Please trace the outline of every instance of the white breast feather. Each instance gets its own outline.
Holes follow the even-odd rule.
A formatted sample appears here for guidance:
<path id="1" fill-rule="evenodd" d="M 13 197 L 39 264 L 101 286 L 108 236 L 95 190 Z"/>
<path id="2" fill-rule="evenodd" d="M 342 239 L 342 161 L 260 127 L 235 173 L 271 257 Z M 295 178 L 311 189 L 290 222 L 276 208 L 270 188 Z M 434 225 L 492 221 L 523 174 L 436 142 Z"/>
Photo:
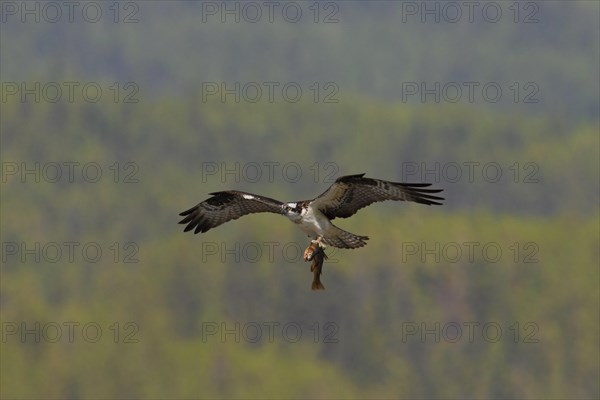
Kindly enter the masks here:
<path id="1" fill-rule="evenodd" d="M 309 206 L 309 207 L 301 211 L 302 221 L 300 225 L 301 229 L 306 232 L 314 236 L 317 235 L 323 235 L 328 228 L 331 224 L 330 222 L 320 211 L 316 210 Z"/>

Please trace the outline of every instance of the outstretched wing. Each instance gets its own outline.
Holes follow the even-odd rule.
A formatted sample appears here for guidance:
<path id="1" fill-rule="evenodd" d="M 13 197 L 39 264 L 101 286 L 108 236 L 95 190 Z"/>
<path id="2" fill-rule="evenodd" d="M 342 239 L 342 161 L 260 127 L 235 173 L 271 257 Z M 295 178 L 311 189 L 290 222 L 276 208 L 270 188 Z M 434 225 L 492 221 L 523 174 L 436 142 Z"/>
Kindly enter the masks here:
<path id="1" fill-rule="evenodd" d="M 188 224 L 183 231 L 187 232 L 195 228 L 194 233 L 205 232 L 226 222 L 240 218 L 242 216 L 253 213 L 267 212 L 283 214 L 282 203 L 276 200 L 266 197 L 239 191 L 223 191 L 219 192 L 209 193 L 213 196 L 178 215 L 185 217 L 178 224 Z"/>
<path id="2" fill-rule="evenodd" d="M 427 183 L 398 183 L 364 177 L 364 174 L 344 176 L 339 178 L 320 196 L 313 200 L 312 205 L 316 207 L 330 219 L 338 218 L 346 218 L 352 216 L 360 209 L 374 203 L 388 200 L 403 201 L 410 201 L 428 205 L 440 205 L 443 198 L 432 194 L 442 192 L 442 189 L 425 189 L 431 185 Z"/>

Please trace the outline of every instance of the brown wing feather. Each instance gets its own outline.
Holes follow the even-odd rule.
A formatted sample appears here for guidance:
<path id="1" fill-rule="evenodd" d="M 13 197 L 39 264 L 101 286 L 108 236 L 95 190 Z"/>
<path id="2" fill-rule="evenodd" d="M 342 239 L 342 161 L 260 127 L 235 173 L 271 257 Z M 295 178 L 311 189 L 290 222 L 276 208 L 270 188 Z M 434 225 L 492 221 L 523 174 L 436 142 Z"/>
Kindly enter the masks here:
<path id="1" fill-rule="evenodd" d="M 312 204 L 324 213 L 329 219 L 340 218 L 346 218 L 353 215 L 359 210 L 375 202 L 390 200 L 415 202 L 428 205 L 440 205 L 443 198 L 432 194 L 442 192 L 442 189 L 426 189 L 431 184 L 423 183 L 398 183 L 364 177 L 364 174 L 344 176 L 339 178 L 320 196 L 313 200 Z"/>
<path id="2" fill-rule="evenodd" d="M 188 224 L 183 231 L 187 232 L 194 229 L 194 233 L 205 232 L 226 222 L 240 218 L 242 216 L 253 213 L 269 212 L 273 213 L 282 214 L 282 203 L 277 200 L 254 194 L 238 191 L 223 191 L 221 192 L 209 193 L 213 196 L 178 215 L 185 217 L 178 224 Z"/>

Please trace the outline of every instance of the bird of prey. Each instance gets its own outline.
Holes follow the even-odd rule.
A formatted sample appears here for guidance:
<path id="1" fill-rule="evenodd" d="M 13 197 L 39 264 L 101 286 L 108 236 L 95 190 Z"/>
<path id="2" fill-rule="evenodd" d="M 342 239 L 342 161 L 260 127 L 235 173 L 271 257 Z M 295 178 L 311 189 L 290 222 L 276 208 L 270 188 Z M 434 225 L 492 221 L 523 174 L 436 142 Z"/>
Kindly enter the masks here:
<path id="1" fill-rule="evenodd" d="M 339 177 L 323 194 L 311 200 L 284 203 L 265 196 L 232 190 L 210 193 L 212 197 L 179 214 L 184 217 L 179 223 L 187 224 L 184 231 L 205 232 L 226 222 L 237 219 L 245 215 L 253 213 L 269 212 L 286 216 L 320 245 L 327 245 L 340 248 L 354 249 L 364 246 L 369 238 L 351 233 L 341 229 L 331 222 L 336 218 L 347 218 L 353 215 L 359 210 L 373 203 L 389 200 L 414 202 L 427 205 L 441 205 L 444 198 L 436 196 L 443 189 L 429 189 L 430 183 L 398 183 L 364 177 L 365 173 Z"/>

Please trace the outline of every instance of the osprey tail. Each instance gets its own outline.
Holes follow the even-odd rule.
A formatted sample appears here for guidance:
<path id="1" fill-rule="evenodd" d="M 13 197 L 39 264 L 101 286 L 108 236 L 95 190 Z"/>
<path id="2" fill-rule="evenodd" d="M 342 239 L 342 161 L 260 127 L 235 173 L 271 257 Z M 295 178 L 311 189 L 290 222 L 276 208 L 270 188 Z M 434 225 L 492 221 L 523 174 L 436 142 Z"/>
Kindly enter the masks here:
<path id="1" fill-rule="evenodd" d="M 322 238 L 322 242 L 326 244 L 334 247 L 352 249 L 359 248 L 365 246 L 366 242 L 369 238 L 366 236 L 359 236 L 343 230 L 331 224 Z"/>

